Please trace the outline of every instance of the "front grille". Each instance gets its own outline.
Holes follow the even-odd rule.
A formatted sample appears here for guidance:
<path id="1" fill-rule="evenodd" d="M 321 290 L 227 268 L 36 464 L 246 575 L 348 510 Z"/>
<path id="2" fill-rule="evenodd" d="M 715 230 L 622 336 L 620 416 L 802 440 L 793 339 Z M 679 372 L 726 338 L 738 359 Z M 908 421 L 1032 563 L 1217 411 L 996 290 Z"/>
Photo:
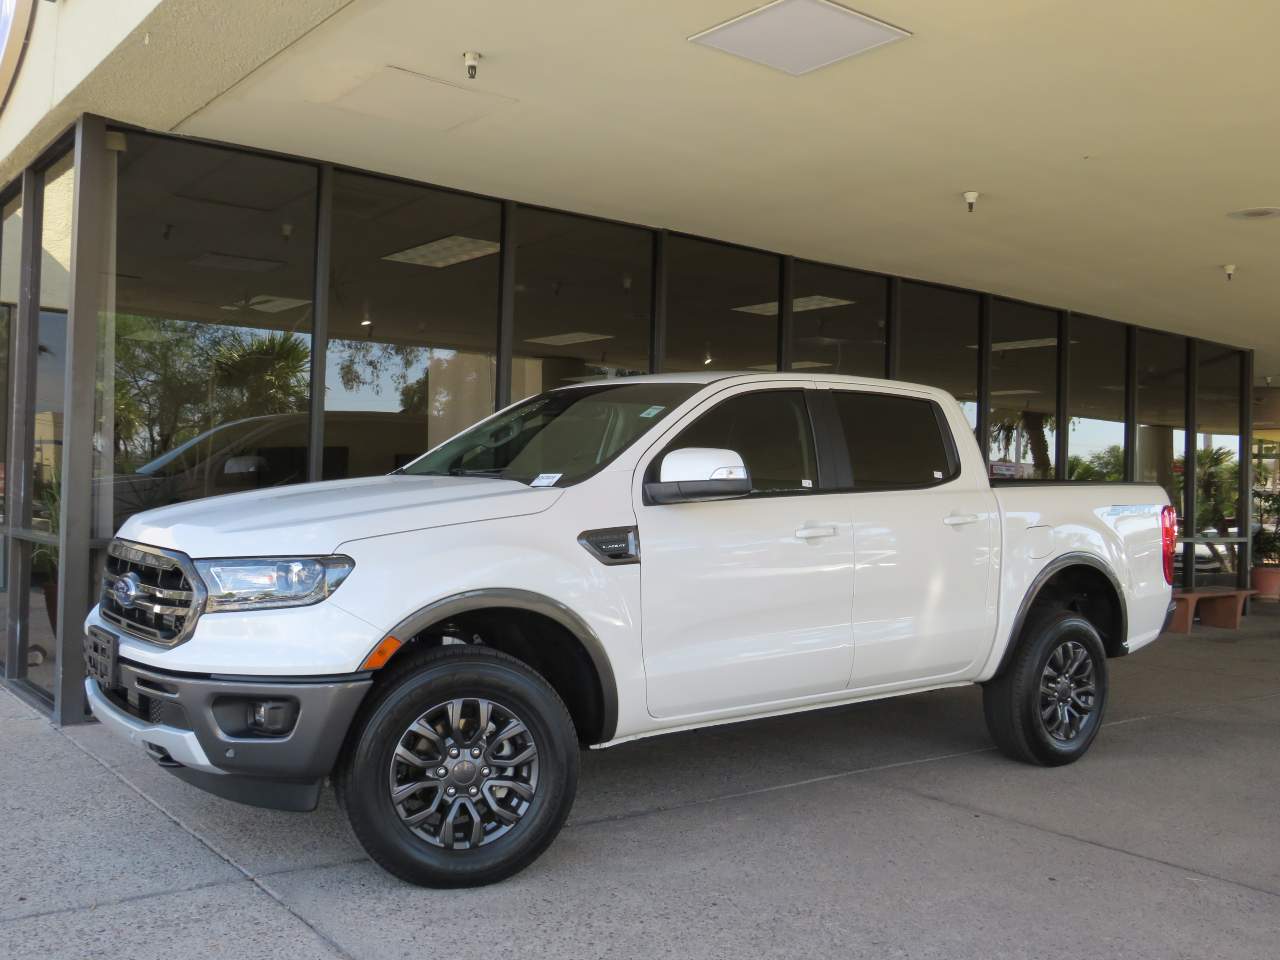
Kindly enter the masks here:
<path id="1" fill-rule="evenodd" d="M 101 616 L 128 634 L 158 644 L 173 646 L 188 638 L 203 607 L 205 590 L 190 561 L 184 554 L 115 539 L 109 546 L 100 604 Z"/>

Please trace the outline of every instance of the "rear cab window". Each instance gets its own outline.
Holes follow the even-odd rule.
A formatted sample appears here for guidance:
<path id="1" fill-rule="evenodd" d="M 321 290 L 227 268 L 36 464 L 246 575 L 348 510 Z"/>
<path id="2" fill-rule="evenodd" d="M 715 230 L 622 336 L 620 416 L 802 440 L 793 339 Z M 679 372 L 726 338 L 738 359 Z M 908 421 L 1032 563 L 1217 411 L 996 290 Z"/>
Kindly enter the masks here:
<path id="1" fill-rule="evenodd" d="M 959 475 L 958 457 L 941 408 L 936 402 L 924 398 L 860 391 L 832 390 L 840 429 L 847 447 L 852 475 L 852 489 L 856 491 L 898 490 L 926 488 L 948 482 Z"/>

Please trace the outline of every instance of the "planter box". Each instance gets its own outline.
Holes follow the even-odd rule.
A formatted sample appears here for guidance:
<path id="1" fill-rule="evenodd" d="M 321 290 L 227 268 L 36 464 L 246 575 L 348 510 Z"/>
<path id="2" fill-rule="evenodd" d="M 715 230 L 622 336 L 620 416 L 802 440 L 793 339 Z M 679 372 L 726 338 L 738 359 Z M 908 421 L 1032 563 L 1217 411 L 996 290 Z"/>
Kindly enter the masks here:
<path id="1" fill-rule="evenodd" d="M 1251 584 L 1253 589 L 1257 591 L 1260 597 L 1280 600 L 1280 566 L 1254 566 L 1252 570 Z"/>

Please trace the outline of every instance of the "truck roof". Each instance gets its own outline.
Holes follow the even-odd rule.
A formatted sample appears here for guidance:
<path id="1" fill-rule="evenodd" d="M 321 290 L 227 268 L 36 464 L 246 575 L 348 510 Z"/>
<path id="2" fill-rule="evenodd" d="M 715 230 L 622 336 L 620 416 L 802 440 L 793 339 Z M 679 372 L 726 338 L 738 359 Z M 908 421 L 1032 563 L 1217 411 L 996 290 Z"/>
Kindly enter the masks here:
<path id="1" fill-rule="evenodd" d="M 555 389 L 567 390 L 582 387 L 597 386 L 604 382 L 651 383 L 688 383 L 704 385 L 731 380 L 749 382 L 753 380 L 776 382 L 780 380 L 802 382 L 838 382 L 867 387 L 898 389 L 906 388 L 926 392 L 940 396 L 952 396 L 946 391 L 933 386 L 906 381 L 845 375 L 818 371 L 790 372 L 749 371 L 704 371 L 649 374 L 618 378 L 595 378 Z"/>

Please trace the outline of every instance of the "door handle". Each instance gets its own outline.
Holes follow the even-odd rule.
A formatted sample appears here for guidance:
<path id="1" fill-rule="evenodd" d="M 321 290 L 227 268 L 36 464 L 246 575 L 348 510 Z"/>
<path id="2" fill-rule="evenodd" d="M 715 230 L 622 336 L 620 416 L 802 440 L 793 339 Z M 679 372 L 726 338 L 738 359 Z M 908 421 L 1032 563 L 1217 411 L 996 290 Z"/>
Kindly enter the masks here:
<path id="1" fill-rule="evenodd" d="M 835 536 L 837 531 L 835 525 L 815 525 L 802 527 L 796 530 L 795 535 L 798 539 L 805 540 L 812 540 Z"/>
<path id="2" fill-rule="evenodd" d="M 943 518 L 943 523 L 949 526 L 958 526 L 965 525 L 977 522 L 981 518 L 976 514 L 966 514 L 952 513 Z"/>

